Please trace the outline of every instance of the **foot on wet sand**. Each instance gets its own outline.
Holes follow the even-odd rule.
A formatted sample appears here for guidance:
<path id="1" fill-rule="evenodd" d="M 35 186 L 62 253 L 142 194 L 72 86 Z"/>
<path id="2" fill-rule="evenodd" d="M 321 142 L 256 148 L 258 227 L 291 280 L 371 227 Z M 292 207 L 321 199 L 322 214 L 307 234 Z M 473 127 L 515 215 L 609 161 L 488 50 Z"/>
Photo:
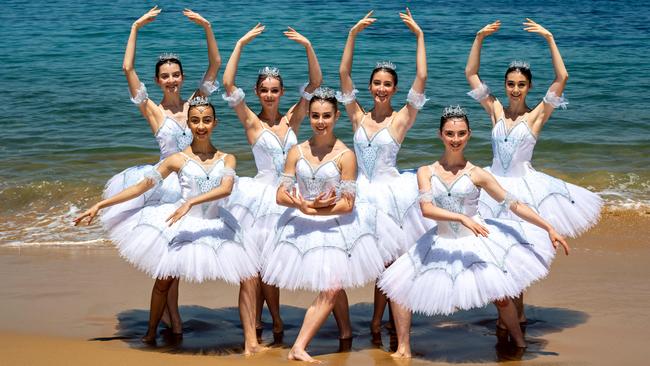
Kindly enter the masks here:
<path id="1" fill-rule="evenodd" d="M 313 363 L 317 363 L 319 364 L 323 362 L 318 360 L 317 360 L 311 357 L 306 351 L 294 349 L 292 348 L 289 353 L 287 357 L 289 360 L 302 361 Z"/>
<path id="2" fill-rule="evenodd" d="M 258 344 L 257 345 L 251 346 L 245 346 L 244 353 L 242 353 L 246 356 L 249 356 L 263 352 L 268 351 L 270 347 L 266 347 Z"/>
<path id="3" fill-rule="evenodd" d="M 142 343 L 146 344 L 147 345 L 155 346 L 156 344 L 156 337 L 155 335 L 151 336 L 149 335 L 145 335 L 140 339 Z"/>
<path id="4" fill-rule="evenodd" d="M 396 359 L 408 359 L 412 358 L 412 356 L 410 350 L 406 351 L 407 350 L 399 350 L 394 353 L 390 356 Z"/>

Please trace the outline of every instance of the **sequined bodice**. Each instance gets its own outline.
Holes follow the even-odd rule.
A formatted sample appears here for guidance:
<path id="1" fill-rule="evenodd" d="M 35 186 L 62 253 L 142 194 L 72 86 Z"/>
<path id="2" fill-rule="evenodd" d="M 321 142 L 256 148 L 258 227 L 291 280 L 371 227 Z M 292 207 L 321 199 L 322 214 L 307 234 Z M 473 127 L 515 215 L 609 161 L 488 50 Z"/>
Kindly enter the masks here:
<path id="1" fill-rule="evenodd" d="M 191 144 L 193 138 L 190 129 L 186 126 L 182 126 L 176 121 L 167 115 L 155 135 L 155 137 L 160 149 L 161 160 L 184 149 Z"/>
<path id="2" fill-rule="evenodd" d="M 396 161 L 400 146 L 390 134 L 388 127 L 384 127 L 377 132 L 370 138 L 362 124 L 356 131 L 353 138 L 354 144 L 354 148 L 360 173 L 365 175 L 369 180 L 387 170 L 392 171 L 396 169 Z"/>
<path id="3" fill-rule="evenodd" d="M 529 165 L 532 158 L 534 148 L 537 141 L 528 126 L 525 120 L 518 122 L 508 131 L 503 116 L 496 123 L 492 131 L 492 138 L 493 160 L 491 169 L 494 174 L 506 176 L 519 176 L 525 174 L 525 167 Z"/>
<path id="4" fill-rule="evenodd" d="M 432 174 L 431 181 L 432 202 L 436 206 L 456 213 L 460 213 L 470 217 L 477 215 L 478 211 L 478 199 L 480 195 L 480 190 L 472 181 L 468 173 L 466 172 L 457 177 L 452 183 L 448 185 L 436 174 Z M 461 234 L 464 227 L 459 222 L 438 221 L 439 233 L 451 233 L 455 235 Z"/>
<path id="5" fill-rule="evenodd" d="M 206 167 L 197 161 L 185 155 L 186 162 L 178 173 L 181 189 L 181 195 L 184 200 L 206 193 L 220 185 L 223 177 L 228 170 L 233 171 L 225 167 L 224 159 L 225 155 L 216 161 L 210 166 Z M 195 206 L 190 210 L 202 215 L 215 202 L 209 202 Z"/>
<path id="6" fill-rule="evenodd" d="M 256 166 L 259 174 L 265 174 L 277 177 L 284 170 L 284 166 L 287 154 L 291 147 L 297 143 L 297 139 L 293 129 L 289 128 L 285 136 L 283 141 L 271 130 L 264 128 L 252 146 L 252 150 Z"/>
<path id="7" fill-rule="evenodd" d="M 339 183 L 341 178 L 339 170 L 335 159 L 329 160 L 316 167 L 312 166 L 301 153 L 301 157 L 296 164 L 296 178 L 301 195 L 308 200 L 314 200 L 319 194 L 335 190 Z"/>

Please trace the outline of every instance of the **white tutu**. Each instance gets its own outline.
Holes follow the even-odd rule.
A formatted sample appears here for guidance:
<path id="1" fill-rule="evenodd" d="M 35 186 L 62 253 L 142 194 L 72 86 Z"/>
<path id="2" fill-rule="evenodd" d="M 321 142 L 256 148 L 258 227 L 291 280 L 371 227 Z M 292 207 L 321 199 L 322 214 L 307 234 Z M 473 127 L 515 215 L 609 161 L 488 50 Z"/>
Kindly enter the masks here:
<path id="1" fill-rule="evenodd" d="M 377 244 L 383 238 L 387 239 L 399 234 L 391 230 L 392 226 L 379 225 L 380 218 L 391 220 L 370 205 L 359 203 L 351 213 L 345 215 L 329 216 L 308 216 L 295 209 L 289 209 L 283 214 L 278 223 L 278 229 L 273 245 L 268 247 L 263 256 L 265 260 L 263 272 L 263 282 L 292 290 L 299 289 L 318 291 L 362 286 L 371 281 L 375 280 L 384 269 L 384 257 L 389 254 L 381 253 L 380 248 L 385 247 Z"/>
<path id="2" fill-rule="evenodd" d="M 450 223 L 439 223 L 440 228 L 434 228 L 421 237 L 413 247 L 390 266 L 383 274 L 378 283 L 379 287 L 389 298 L 412 311 L 429 315 L 438 314 L 449 314 L 461 309 L 469 309 L 483 306 L 493 301 L 507 297 L 516 297 L 533 282 L 546 276 L 555 251 L 546 232 L 528 223 L 511 220 L 486 220 L 485 224 L 490 233 L 488 238 L 476 236 L 463 227 L 459 236 L 447 235 L 438 231 Z M 474 216 L 475 220 L 482 222 L 480 216 Z"/>

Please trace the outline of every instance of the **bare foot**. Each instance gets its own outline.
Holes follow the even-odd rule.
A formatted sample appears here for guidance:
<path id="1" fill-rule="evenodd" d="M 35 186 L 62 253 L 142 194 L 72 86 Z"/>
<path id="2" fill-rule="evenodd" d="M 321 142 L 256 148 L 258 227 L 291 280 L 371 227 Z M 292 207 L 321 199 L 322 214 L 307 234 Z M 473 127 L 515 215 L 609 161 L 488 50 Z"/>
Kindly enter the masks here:
<path id="1" fill-rule="evenodd" d="M 412 356 L 410 350 L 402 350 L 398 349 L 395 353 L 391 354 L 391 357 L 398 359 L 410 359 Z"/>
<path id="2" fill-rule="evenodd" d="M 307 352 L 303 350 L 299 350 L 292 348 L 289 353 L 287 357 L 290 360 L 303 361 L 313 363 L 322 363 L 322 361 L 312 358 Z"/>
<path id="3" fill-rule="evenodd" d="M 267 347 L 257 344 L 258 345 L 250 346 L 245 346 L 244 353 L 245 356 L 249 356 L 269 350 L 269 347 Z"/>
<path id="4" fill-rule="evenodd" d="M 148 345 L 156 345 L 156 336 L 154 335 L 149 335 L 147 334 L 141 338 L 141 342 Z"/>

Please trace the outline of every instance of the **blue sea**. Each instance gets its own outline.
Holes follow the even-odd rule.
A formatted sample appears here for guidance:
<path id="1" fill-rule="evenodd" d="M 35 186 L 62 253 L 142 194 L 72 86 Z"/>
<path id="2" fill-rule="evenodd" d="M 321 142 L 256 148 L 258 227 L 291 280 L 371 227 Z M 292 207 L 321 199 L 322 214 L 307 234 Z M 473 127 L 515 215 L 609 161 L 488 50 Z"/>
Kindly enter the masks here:
<path id="1" fill-rule="evenodd" d="M 158 149 L 149 127 L 129 98 L 126 81 L 121 69 L 123 54 L 132 22 L 157 3 L 163 10 L 159 18 L 139 31 L 135 69 L 147 84 L 153 100 L 160 100 L 161 93 L 153 81 L 154 65 L 160 52 L 180 53 L 187 79 L 182 94 L 189 96 L 200 80 L 208 62 L 203 30 L 180 13 L 187 6 L 211 21 L 224 62 L 219 77 L 237 40 L 259 21 L 266 25 L 266 32 L 244 48 L 236 82 L 247 91 L 249 105 L 260 110 L 252 89 L 259 68 L 270 64 L 281 69 L 287 90 L 282 103 L 285 110 L 298 99 L 298 88 L 308 79 L 304 48 L 285 38 L 281 32 L 291 25 L 311 40 L 323 70 L 325 86 L 338 87 L 338 66 L 349 28 L 372 8 L 378 21 L 357 37 L 353 75 L 362 105 L 370 106 L 370 97 L 364 92 L 371 69 L 378 60 L 389 60 L 396 64 L 401 84 L 393 106 L 401 106 L 415 74 L 415 39 L 397 15 L 408 5 L 425 33 L 429 75 L 426 92 L 430 99 L 408 134 L 399 157 L 400 168 L 412 168 L 432 162 L 442 151 L 435 131 L 443 106 L 458 103 L 468 108 L 474 134 L 466 155 L 477 164 L 490 165 L 490 121 L 479 105 L 467 96 L 464 66 L 476 31 L 498 18 L 503 22 L 501 30 L 484 42 L 481 75 L 498 96 L 503 96 L 502 77 L 509 62 L 517 58 L 531 63 L 535 84 L 527 102 L 533 106 L 542 98 L 554 76 L 548 46 L 542 37 L 522 31 L 524 18 L 528 16 L 552 31 L 571 76 L 565 92 L 570 101 L 569 110 L 558 110 L 544 128 L 532 163 L 537 169 L 600 193 L 612 209 L 631 209 L 647 214 L 650 203 L 650 6 L 644 1 L 422 1 L 220 1 L 160 2 L 105 1 L 2 1 L 0 20 L 2 78 L 5 90 L 0 94 L 0 124 L 3 134 L 0 144 L 0 245 L 101 245 L 105 238 L 99 226 L 81 229 L 70 228 L 71 217 L 99 198 L 106 179 L 126 167 L 158 161 Z M 254 166 L 243 129 L 234 114 L 220 98 L 213 97 L 220 123 L 212 139 L 219 148 L 238 155 L 238 175 L 254 175 Z M 351 144 L 351 125 L 344 115 L 337 124 L 337 134 Z M 306 139 L 310 132 L 306 121 L 299 138 Z"/>

